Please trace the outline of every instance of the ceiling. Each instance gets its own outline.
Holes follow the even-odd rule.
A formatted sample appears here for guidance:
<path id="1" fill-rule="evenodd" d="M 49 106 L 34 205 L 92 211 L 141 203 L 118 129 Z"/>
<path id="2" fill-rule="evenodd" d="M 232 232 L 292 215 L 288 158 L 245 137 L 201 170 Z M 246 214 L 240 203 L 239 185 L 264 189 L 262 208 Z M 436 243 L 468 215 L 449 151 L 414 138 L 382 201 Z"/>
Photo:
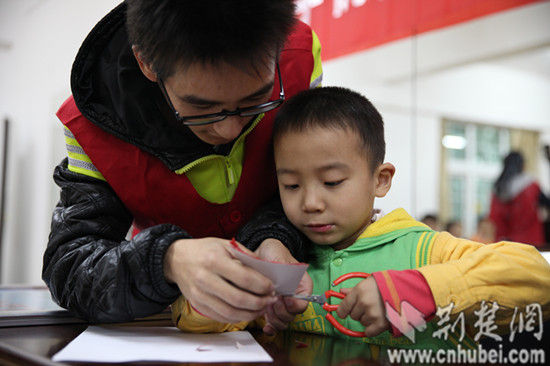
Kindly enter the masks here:
<path id="1" fill-rule="evenodd" d="M 533 73 L 546 78 L 550 80 L 550 46 L 543 47 L 528 51 L 503 57 L 492 61 L 490 63 L 495 65 L 514 69 L 525 72 Z"/>

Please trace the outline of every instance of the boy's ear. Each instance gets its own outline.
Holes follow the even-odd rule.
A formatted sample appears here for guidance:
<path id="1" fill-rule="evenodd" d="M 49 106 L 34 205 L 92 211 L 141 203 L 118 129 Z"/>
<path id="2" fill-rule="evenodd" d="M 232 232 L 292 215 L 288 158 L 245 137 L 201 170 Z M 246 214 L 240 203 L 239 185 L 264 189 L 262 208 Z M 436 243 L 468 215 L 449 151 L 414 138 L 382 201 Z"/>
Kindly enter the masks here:
<path id="1" fill-rule="evenodd" d="M 374 175 L 375 181 L 375 196 L 380 198 L 385 196 L 391 187 L 391 182 L 396 170 L 392 163 L 384 163 L 377 167 Z"/>
<path id="2" fill-rule="evenodd" d="M 158 82 L 157 75 L 153 70 L 152 66 L 149 64 L 144 62 L 144 61 L 136 45 L 132 45 L 132 49 L 134 56 L 136 59 L 142 72 L 149 80 L 153 82 Z"/>

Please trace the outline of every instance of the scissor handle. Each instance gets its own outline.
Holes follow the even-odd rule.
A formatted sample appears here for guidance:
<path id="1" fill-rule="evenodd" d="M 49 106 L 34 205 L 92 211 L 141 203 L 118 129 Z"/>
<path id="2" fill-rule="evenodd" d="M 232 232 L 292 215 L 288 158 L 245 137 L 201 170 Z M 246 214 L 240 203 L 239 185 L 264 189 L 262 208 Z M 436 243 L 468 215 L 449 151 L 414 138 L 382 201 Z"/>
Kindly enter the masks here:
<path id="1" fill-rule="evenodd" d="M 342 299 L 344 299 L 346 295 L 336 291 L 332 290 L 326 290 L 325 295 L 327 301 L 322 308 L 328 312 L 325 318 L 339 331 L 343 334 L 353 337 L 365 337 L 364 333 L 362 332 L 352 330 L 345 327 L 337 321 L 331 313 L 333 311 L 337 311 L 339 304 L 334 305 L 328 303 L 328 299 L 331 297 L 336 297 Z M 334 281 L 333 281 L 332 285 L 335 286 L 348 279 L 353 278 L 368 278 L 372 274 L 363 272 L 350 272 L 339 277 Z"/>
<path id="2" fill-rule="evenodd" d="M 347 280 L 351 278 L 367 278 L 371 276 L 371 274 L 370 273 L 360 272 L 352 272 L 342 275 L 332 282 L 333 286 L 335 286 L 346 280 Z"/>
<path id="3" fill-rule="evenodd" d="M 353 337 L 364 337 L 364 333 L 356 331 L 351 330 L 345 327 L 337 321 L 331 313 L 333 311 L 337 311 L 339 304 L 330 304 L 327 302 L 321 307 L 328 312 L 325 317 L 337 330 L 346 335 Z M 336 291 L 330 290 L 325 291 L 325 296 L 327 300 L 332 296 L 337 297 L 341 299 L 345 298 L 346 295 Z"/>
<path id="4" fill-rule="evenodd" d="M 337 330 L 346 335 L 353 337 L 365 337 L 365 335 L 363 332 L 355 331 L 349 329 L 345 327 L 341 324 L 334 318 L 332 314 L 328 313 L 325 317 Z"/>
<path id="5" fill-rule="evenodd" d="M 322 307 L 325 310 L 329 312 L 333 311 L 337 311 L 338 305 L 333 305 L 328 303 L 328 299 L 331 297 L 336 297 L 341 299 L 345 299 L 345 295 L 339 292 L 332 290 L 328 290 L 323 294 L 325 294 L 325 298 L 327 302 L 324 303 Z"/>
<path id="6" fill-rule="evenodd" d="M 336 297 L 342 299 L 344 299 L 346 295 L 340 292 L 332 290 L 328 290 L 326 291 L 325 292 L 325 298 L 327 299 L 331 297 Z"/>

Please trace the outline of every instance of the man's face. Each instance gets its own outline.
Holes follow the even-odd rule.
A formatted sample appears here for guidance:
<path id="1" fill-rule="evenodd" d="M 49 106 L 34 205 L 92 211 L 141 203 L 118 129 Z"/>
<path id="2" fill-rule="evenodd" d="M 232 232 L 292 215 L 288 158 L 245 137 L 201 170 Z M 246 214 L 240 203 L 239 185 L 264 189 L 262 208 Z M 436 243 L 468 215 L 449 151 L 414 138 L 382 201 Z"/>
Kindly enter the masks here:
<path id="1" fill-rule="evenodd" d="M 214 65 L 193 64 L 188 68 L 178 71 L 164 81 L 167 93 L 174 107 L 182 117 L 220 112 L 224 110 L 230 111 L 267 102 L 270 98 L 273 90 L 275 63 L 271 62 L 268 67 L 260 66 L 257 70 L 251 69 L 246 71 L 225 63 Z M 228 117 L 220 122 L 202 126 L 189 126 L 192 132 L 204 142 L 214 145 L 226 144 L 235 139 L 241 132 L 244 127 L 252 118 L 237 116 Z"/>
<path id="2" fill-rule="evenodd" d="M 318 245 L 332 245 L 336 249 L 342 249 L 352 244 L 370 222 L 376 190 L 376 174 L 372 173 L 365 154 L 360 147 L 359 138 L 349 130 L 315 128 L 305 131 L 289 131 L 278 137 L 275 142 L 275 160 L 281 198 L 285 213 L 291 222 L 311 240 Z"/>

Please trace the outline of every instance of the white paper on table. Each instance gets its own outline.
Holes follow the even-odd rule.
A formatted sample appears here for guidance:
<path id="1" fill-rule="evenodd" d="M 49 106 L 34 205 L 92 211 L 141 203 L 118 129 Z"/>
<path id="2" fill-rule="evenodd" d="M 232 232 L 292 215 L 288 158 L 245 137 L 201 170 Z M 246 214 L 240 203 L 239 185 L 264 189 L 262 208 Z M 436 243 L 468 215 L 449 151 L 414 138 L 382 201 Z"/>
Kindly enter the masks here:
<path id="1" fill-rule="evenodd" d="M 252 268 L 261 273 L 270 279 L 274 285 L 276 293 L 282 295 L 293 295 L 301 279 L 308 268 L 308 264 L 302 263 L 297 263 L 293 264 L 274 262 L 262 260 L 242 251 L 237 247 L 231 247 L 230 249 L 235 257 L 242 263 Z"/>
<path id="2" fill-rule="evenodd" d="M 195 334 L 185 333 L 174 327 L 141 327 L 119 326 L 89 326 L 86 330 L 59 352 L 52 357 L 53 361 L 100 362 L 126 362 L 149 361 L 180 362 L 273 362 L 272 358 L 256 341 L 248 331 L 241 331 L 211 334 Z"/>

